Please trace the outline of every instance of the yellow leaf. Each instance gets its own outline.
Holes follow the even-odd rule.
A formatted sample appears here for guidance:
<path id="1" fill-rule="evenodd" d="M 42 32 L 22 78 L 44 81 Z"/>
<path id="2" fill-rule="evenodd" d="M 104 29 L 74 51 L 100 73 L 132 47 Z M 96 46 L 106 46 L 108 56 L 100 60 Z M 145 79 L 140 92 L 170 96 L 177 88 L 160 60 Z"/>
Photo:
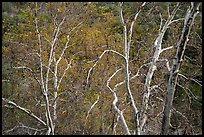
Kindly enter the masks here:
<path id="1" fill-rule="evenodd" d="M 60 8 L 57 9 L 58 12 L 62 12 L 62 9 Z"/>

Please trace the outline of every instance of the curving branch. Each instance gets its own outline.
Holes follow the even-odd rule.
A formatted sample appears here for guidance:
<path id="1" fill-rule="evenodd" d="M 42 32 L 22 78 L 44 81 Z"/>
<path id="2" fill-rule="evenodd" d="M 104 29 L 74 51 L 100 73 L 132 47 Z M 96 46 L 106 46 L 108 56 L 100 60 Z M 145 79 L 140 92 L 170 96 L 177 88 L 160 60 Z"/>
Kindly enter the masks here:
<path id="1" fill-rule="evenodd" d="M 186 76 L 180 73 L 178 73 L 178 76 L 180 76 L 188 80 L 191 80 L 198 84 L 198 85 L 202 87 L 202 84 L 199 84 L 203 82 L 201 81 L 199 81 L 195 79 L 186 77 Z"/>
<path id="2" fill-rule="evenodd" d="M 15 103 L 14 102 L 2 97 L 2 101 L 3 101 L 9 105 L 11 106 L 9 107 L 14 107 L 21 110 L 26 113 L 30 116 L 34 118 L 34 119 L 38 121 L 45 126 L 47 126 L 47 124 L 42 120 L 34 114 L 31 112 L 32 111 L 26 108 L 24 108 L 20 106 Z"/>
<path id="3" fill-rule="evenodd" d="M 130 132 L 125 119 L 123 115 L 123 111 L 122 111 L 117 107 L 116 103 L 118 102 L 118 98 L 115 92 L 109 85 L 110 80 L 121 70 L 119 69 L 115 71 L 112 75 L 107 81 L 106 85 L 112 94 L 113 94 L 114 98 L 113 103 L 112 103 L 115 110 L 118 114 L 119 115 L 121 120 L 122 120 L 123 127 L 125 128 L 126 134 L 130 135 Z"/>
<path id="4" fill-rule="evenodd" d="M 88 86 L 90 76 L 90 72 L 91 73 L 93 69 L 97 64 L 106 52 L 111 52 L 115 53 L 125 59 L 124 55 L 123 55 L 120 53 L 114 50 L 105 50 L 99 57 L 92 67 L 89 69 L 87 77 L 87 84 Z"/>

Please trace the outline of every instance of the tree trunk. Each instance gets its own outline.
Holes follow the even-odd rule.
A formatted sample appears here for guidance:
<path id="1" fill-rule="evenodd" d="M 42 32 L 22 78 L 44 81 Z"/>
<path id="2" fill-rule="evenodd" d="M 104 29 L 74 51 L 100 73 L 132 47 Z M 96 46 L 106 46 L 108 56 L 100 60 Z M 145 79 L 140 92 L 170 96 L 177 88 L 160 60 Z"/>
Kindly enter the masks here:
<path id="1" fill-rule="evenodd" d="M 170 47 L 166 48 L 162 48 L 162 42 L 164 35 L 167 30 L 169 26 L 172 22 L 172 20 L 174 17 L 179 7 L 180 3 L 177 3 L 177 5 L 172 12 L 172 13 L 169 17 L 165 23 L 163 27 L 160 24 L 160 28 L 162 28 L 159 34 L 154 43 L 155 50 L 154 53 L 153 58 L 150 64 L 150 66 L 147 73 L 144 86 L 144 93 L 143 97 L 142 108 L 140 116 L 140 130 L 144 133 L 145 133 L 144 128 L 144 126 L 148 118 L 147 117 L 148 104 L 150 96 L 151 90 L 151 84 L 154 73 L 157 68 L 156 64 L 159 59 L 160 55 L 164 50 L 169 49 L 170 49 Z"/>
<path id="2" fill-rule="evenodd" d="M 133 22 L 132 20 L 130 27 L 128 32 L 126 21 L 125 23 L 122 11 L 122 4 L 124 3 L 119 3 L 119 6 L 120 20 L 123 26 L 123 40 L 124 48 L 125 66 L 125 84 L 127 95 L 127 101 L 130 102 L 131 108 L 132 106 L 133 117 L 135 125 L 135 133 L 139 135 L 140 135 L 139 121 L 138 110 L 135 104 L 134 97 L 133 99 L 132 93 L 130 89 L 130 84 L 129 67 L 129 59 L 130 45 L 132 40 L 132 36 L 133 28 L 135 22 L 140 12 L 142 7 L 145 6 L 146 2 L 144 2 L 140 7 L 138 11 L 134 16 Z"/>
<path id="3" fill-rule="evenodd" d="M 191 30 L 192 25 L 197 14 L 198 13 L 197 10 L 198 9 L 200 4 L 197 5 L 197 9 L 194 5 L 194 3 L 191 3 L 191 7 L 188 9 L 186 14 L 183 28 L 182 33 L 179 40 L 177 44 L 177 50 L 174 60 L 173 58 L 173 62 L 171 70 L 167 88 L 167 92 L 164 109 L 164 114 L 162 122 L 162 126 L 161 133 L 162 135 L 166 135 L 169 134 L 170 121 L 171 111 L 174 94 L 178 76 L 178 73 L 182 60 L 186 47 L 188 40 L 189 40 L 188 37 L 190 33 L 190 28 Z"/>

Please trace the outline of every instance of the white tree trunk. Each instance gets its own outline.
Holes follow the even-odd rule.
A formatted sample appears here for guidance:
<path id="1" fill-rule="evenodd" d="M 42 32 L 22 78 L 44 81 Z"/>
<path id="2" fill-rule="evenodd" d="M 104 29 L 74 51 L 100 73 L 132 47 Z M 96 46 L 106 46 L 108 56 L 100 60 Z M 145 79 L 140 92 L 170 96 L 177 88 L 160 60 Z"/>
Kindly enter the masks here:
<path id="1" fill-rule="evenodd" d="M 150 64 L 146 77 L 144 87 L 144 93 L 143 97 L 142 108 L 140 116 L 140 130 L 143 132 L 145 132 L 144 126 L 146 122 L 147 118 L 148 120 L 147 116 L 148 104 L 150 96 L 151 90 L 151 83 L 153 75 L 156 69 L 157 68 L 156 63 L 159 59 L 160 54 L 167 49 L 162 49 L 162 43 L 163 37 L 165 33 L 168 28 L 168 27 L 172 22 L 173 17 L 174 19 L 175 14 L 179 7 L 179 2 L 174 9 L 172 13 L 168 18 L 163 27 L 161 22 L 160 29 L 161 30 L 160 32 L 154 43 L 155 50 L 154 53 L 153 58 Z"/>
<path id="2" fill-rule="evenodd" d="M 124 20 L 122 6 L 123 3 L 119 3 L 119 12 L 120 20 L 122 24 L 123 28 L 123 41 L 124 49 L 125 65 L 125 83 L 127 95 L 127 98 L 131 103 L 133 113 L 133 117 L 135 125 L 135 133 L 139 135 L 140 135 L 139 121 L 138 112 L 139 112 L 135 104 L 134 97 L 133 99 L 132 93 L 130 87 L 129 66 L 129 56 L 130 46 L 132 38 L 132 32 L 134 24 L 140 12 L 142 7 L 145 6 L 146 2 L 144 2 L 140 7 L 139 11 L 135 14 L 134 19 L 131 23 L 131 25 L 129 31 L 129 37 L 128 39 L 128 34 L 127 25 L 125 21 Z"/>

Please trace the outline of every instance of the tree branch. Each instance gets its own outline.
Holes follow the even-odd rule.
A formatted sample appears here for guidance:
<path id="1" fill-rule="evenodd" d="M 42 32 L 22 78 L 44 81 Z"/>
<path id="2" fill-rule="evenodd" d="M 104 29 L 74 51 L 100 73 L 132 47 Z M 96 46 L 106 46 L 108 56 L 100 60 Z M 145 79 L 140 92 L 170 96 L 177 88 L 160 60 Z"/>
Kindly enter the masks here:
<path id="1" fill-rule="evenodd" d="M 13 106 L 11 107 L 16 107 L 16 108 L 21 110 L 26 113 L 30 116 L 32 117 L 41 123 L 45 126 L 47 126 L 47 124 L 45 122 L 35 115 L 28 109 L 22 107 L 18 105 L 12 101 L 8 100 L 9 99 L 2 98 L 2 101 L 6 102 L 7 104 Z"/>
<path id="2" fill-rule="evenodd" d="M 35 20 L 35 24 L 36 30 L 38 37 L 38 41 L 40 53 L 39 52 L 40 64 L 40 72 L 41 86 L 42 93 L 44 94 L 45 92 L 44 80 L 43 75 L 43 67 L 42 62 L 43 64 L 42 59 L 42 41 L 41 34 L 39 30 L 37 18 L 37 2 L 35 3 L 36 5 L 35 4 L 36 8 L 35 6 L 36 10 L 35 13 L 36 15 Z"/>
<path id="3" fill-rule="evenodd" d="M 191 80 L 195 82 L 200 86 L 202 87 L 202 84 L 198 83 L 203 81 L 199 81 L 197 80 L 192 78 L 188 78 L 182 74 L 180 73 L 178 73 L 178 75 L 183 77 L 184 78 L 188 80 Z"/>
<path id="4" fill-rule="evenodd" d="M 118 98 L 116 94 L 109 85 L 110 80 L 117 74 L 120 69 L 119 69 L 114 72 L 116 73 L 113 73 L 113 74 L 107 81 L 106 85 L 109 89 L 112 94 L 113 94 L 114 98 L 113 103 L 112 103 L 116 112 L 118 113 L 122 121 L 123 125 L 124 129 L 125 127 L 126 134 L 130 135 L 129 129 L 127 125 L 126 121 L 123 115 L 123 111 L 119 110 L 119 109 L 116 104 L 118 100 Z"/>
<path id="5" fill-rule="evenodd" d="M 59 89 L 60 84 L 62 80 L 65 75 L 67 70 L 71 67 L 71 64 L 72 58 L 68 64 L 67 59 L 65 59 L 67 63 L 67 68 L 65 69 L 63 74 L 58 83 L 57 89 Z"/>
<path id="6" fill-rule="evenodd" d="M 170 67 L 168 59 L 160 59 L 157 61 L 165 61 L 166 62 L 166 66 L 169 72 L 170 72 L 171 68 Z"/>
<path id="7" fill-rule="evenodd" d="M 160 53 L 161 53 L 169 49 L 171 49 L 175 46 L 172 46 L 168 47 L 161 49 Z"/>
<path id="8" fill-rule="evenodd" d="M 100 95 L 98 95 L 97 99 L 92 105 L 88 111 L 87 114 L 85 121 L 85 125 L 86 127 L 87 120 L 91 110 L 92 110 L 94 106 L 98 103 Z"/>
<path id="9" fill-rule="evenodd" d="M 141 65 L 136 74 L 129 79 L 132 80 L 137 77 L 139 76 L 140 69 L 145 66 L 151 63 L 144 63 L 146 64 Z M 119 86 L 125 83 L 125 80 L 121 82 L 116 84 L 113 90 L 114 91 L 116 91 L 118 87 Z"/>
<path id="10" fill-rule="evenodd" d="M 125 23 L 122 11 L 122 8 L 123 2 L 119 2 L 119 14 L 121 15 L 119 15 L 122 25 L 125 26 Z"/>
<path id="11" fill-rule="evenodd" d="M 89 69 L 87 77 L 87 86 L 89 81 L 90 75 L 90 74 L 93 69 L 97 64 L 106 52 L 111 52 L 115 53 L 120 56 L 124 58 L 125 59 L 124 55 L 123 55 L 120 53 L 114 50 L 105 50 L 99 57 L 92 67 Z"/>

